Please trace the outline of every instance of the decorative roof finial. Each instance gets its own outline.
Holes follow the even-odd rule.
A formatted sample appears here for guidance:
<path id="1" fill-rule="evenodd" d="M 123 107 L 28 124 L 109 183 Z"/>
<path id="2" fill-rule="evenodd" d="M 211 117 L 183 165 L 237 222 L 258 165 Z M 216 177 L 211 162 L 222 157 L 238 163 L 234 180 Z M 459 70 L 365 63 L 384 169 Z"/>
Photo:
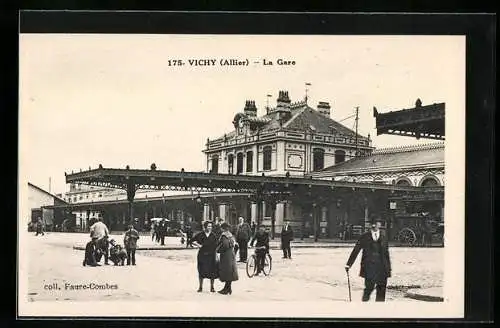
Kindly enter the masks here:
<path id="1" fill-rule="evenodd" d="M 421 107 L 422 106 L 422 102 L 420 98 L 419 97 L 416 101 L 415 106 L 417 107 Z"/>

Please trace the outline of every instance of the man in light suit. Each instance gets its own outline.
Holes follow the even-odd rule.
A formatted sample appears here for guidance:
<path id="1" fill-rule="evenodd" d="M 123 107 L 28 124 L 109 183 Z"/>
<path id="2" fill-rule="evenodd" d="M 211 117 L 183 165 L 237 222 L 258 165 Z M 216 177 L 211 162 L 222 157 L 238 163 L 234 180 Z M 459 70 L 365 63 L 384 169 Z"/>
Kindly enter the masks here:
<path id="1" fill-rule="evenodd" d="M 291 259 L 291 250 L 290 243 L 293 239 L 293 230 L 287 221 L 286 220 L 282 228 L 281 235 L 281 245 L 283 252 L 283 258 L 286 259 L 286 258 Z"/>
<path id="2" fill-rule="evenodd" d="M 363 250 L 362 254 L 361 263 L 360 276 L 365 278 L 365 287 L 362 299 L 363 302 L 369 301 L 371 294 L 376 285 L 376 301 L 381 302 L 385 302 L 387 280 L 391 275 L 391 265 L 388 247 L 388 243 L 385 237 L 380 232 L 381 220 L 376 220 L 369 231 L 361 235 L 354 248 L 349 258 L 345 267 L 346 271 L 350 269 L 360 251 Z"/>

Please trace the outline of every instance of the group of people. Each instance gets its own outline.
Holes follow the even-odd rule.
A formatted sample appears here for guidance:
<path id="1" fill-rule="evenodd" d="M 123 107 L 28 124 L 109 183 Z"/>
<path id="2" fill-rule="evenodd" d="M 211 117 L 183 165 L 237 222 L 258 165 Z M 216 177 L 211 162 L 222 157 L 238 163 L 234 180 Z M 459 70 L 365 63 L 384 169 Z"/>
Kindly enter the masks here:
<path id="1" fill-rule="evenodd" d="M 120 265 L 125 265 L 125 260 L 127 265 L 136 265 L 136 260 L 135 255 L 137 247 L 137 242 L 140 237 L 138 232 L 131 223 L 124 235 L 123 246 L 119 244 L 113 239 L 109 239 L 109 228 L 103 223 L 101 219 L 97 219 L 99 220 L 90 227 L 90 236 L 91 240 L 86 244 L 85 250 L 85 254 L 83 262 L 83 266 L 100 266 L 99 262 L 104 258 L 104 264 L 109 266 L 109 259 L 117 266 Z"/>
<path id="2" fill-rule="evenodd" d="M 151 227 L 151 233 L 152 241 L 156 241 L 156 243 L 160 243 L 161 245 L 165 245 L 165 237 L 166 237 L 169 230 L 168 224 L 166 220 L 167 219 L 163 219 L 157 222 L 152 222 Z"/>
<path id="3" fill-rule="evenodd" d="M 269 234 L 262 225 L 257 231 L 255 224 L 251 226 L 240 216 L 235 236 L 230 231 L 230 225 L 220 219 L 216 219 L 215 224 L 210 221 L 205 221 L 203 225 L 203 230 L 192 237 L 190 241 L 194 244 L 199 247 L 197 258 L 197 265 L 199 281 L 198 293 L 203 291 L 203 279 L 210 279 L 210 291 L 215 293 L 214 282 L 217 278 L 224 283 L 224 287 L 217 292 L 228 295 L 232 293 L 232 282 L 238 280 L 238 276 L 236 256 L 239 252 L 239 262 L 246 262 L 248 255 L 248 247 L 255 247 L 257 272 L 256 275 L 260 274 L 264 267 L 266 253 L 269 253 Z M 282 231 L 282 246 L 284 254 L 283 258 L 291 258 L 290 240 L 293 240 L 293 230 L 286 221 Z"/>
<path id="4" fill-rule="evenodd" d="M 218 278 L 225 286 L 217 292 L 224 295 L 232 295 L 232 282 L 239 280 L 236 259 L 236 255 L 239 251 L 239 262 L 246 262 L 248 255 L 248 246 L 256 248 L 255 252 L 257 259 L 257 275 L 261 273 L 264 267 L 265 256 L 269 251 L 269 234 L 262 225 L 257 231 L 240 217 L 235 236 L 230 231 L 230 225 L 219 218 L 215 223 L 206 220 L 203 224 L 203 230 L 189 238 L 188 242 L 198 247 L 197 264 L 199 283 L 198 292 L 202 292 L 204 279 L 210 279 L 210 292 L 215 292 L 214 282 Z M 368 301 L 372 292 L 376 289 L 376 301 L 381 302 L 385 301 L 387 281 L 391 274 L 391 264 L 387 240 L 381 232 L 381 220 L 376 220 L 369 231 L 361 235 L 350 255 L 344 268 L 348 272 L 362 250 L 360 276 L 365 279 L 365 287 L 363 292 L 362 301 Z M 124 237 L 124 248 L 113 240 L 108 241 L 109 231 L 105 224 L 99 219 L 90 229 L 91 241 L 87 243 L 83 265 L 96 266 L 103 256 L 106 265 L 110 259 L 116 265 L 124 265 L 126 259 L 127 265 L 136 265 L 135 254 L 139 235 L 133 225 L 129 225 Z M 281 230 L 281 245 L 284 259 L 291 259 L 291 250 L 290 243 L 293 239 L 293 229 L 286 221 Z"/>
<path id="5" fill-rule="evenodd" d="M 248 245 L 256 247 L 257 267 L 257 275 L 264 269 L 265 254 L 269 252 L 269 234 L 262 225 L 252 236 L 252 228 L 240 216 L 235 238 L 229 231 L 230 226 L 226 223 L 216 224 L 222 229 L 219 235 L 213 228 L 213 223 L 208 221 L 203 224 L 203 231 L 193 236 L 193 242 L 200 247 L 197 259 L 198 264 L 199 284 L 198 292 L 202 292 L 204 279 L 210 279 L 210 291 L 215 293 L 214 280 L 218 278 L 225 283 L 224 288 L 218 292 L 226 295 L 232 293 L 231 283 L 238 280 L 238 275 L 236 261 L 236 255 L 239 251 L 239 262 L 246 262 L 248 254 Z M 358 255 L 362 250 L 360 276 L 366 280 L 362 298 L 363 302 L 369 301 L 372 291 L 376 290 L 375 301 L 380 302 L 385 301 L 387 281 L 391 274 L 391 264 L 387 240 L 380 230 L 382 220 L 375 220 L 369 231 L 361 235 L 350 255 L 345 266 L 346 273 L 350 270 Z M 286 221 L 281 230 L 281 245 L 284 259 L 291 259 L 291 250 L 290 243 L 293 239 L 293 229 Z"/>

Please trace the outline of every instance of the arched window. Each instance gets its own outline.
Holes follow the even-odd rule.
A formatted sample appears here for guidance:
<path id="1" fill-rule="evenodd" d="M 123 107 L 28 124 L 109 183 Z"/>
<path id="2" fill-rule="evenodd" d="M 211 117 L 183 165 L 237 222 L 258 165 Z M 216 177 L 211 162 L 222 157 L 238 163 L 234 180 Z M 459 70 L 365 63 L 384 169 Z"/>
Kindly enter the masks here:
<path id="1" fill-rule="evenodd" d="M 263 148 L 263 170 L 271 170 L 272 164 L 271 166 L 272 160 L 272 148 L 271 146 L 267 146 Z"/>
<path id="2" fill-rule="evenodd" d="M 345 161 L 345 151 L 341 150 L 336 150 L 335 153 L 335 164 L 337 164 Z"/>
<path id="3" fill-rule="evenodd" d="M 411 186 L 411 184 L 407 179 L 403 178 L 399 180 L 396 184 L 396 185 L 405 186 Z"/>
<path id="4" fill-rule="evenodd" d="M 241 174 L 243 171 L 243 153 L 238 153 L 237 156 L 237 163 L 236 174 Z"/>
<path id="5" fill-rule="evenodd" d="M 233 174 L 234 160 L 234 156 L 233 154 L 229 154 L 228 157 L 228 172 L 229 174 Z"/>
<path id="6" fill-rule="evenodd" d="M 439 181 L 434 177 L 427 177 L 423 179 L 420 185 L 423 187 L 426 187 L 439 186 Z"/>
<path id="7" fill-rule="evenodd" d="M 252 151 L 248 151 L 246 154 L 246 172 L 252 172 L 253 170 L 253 153 Z"/>
<path id="8" fill-rule="evenodd" d="M 218 173 L 218 167 L 219 159 L 218 155 L 213 155 L 211 161 L 211 173 Z"/>
<path id="9" fill-rule="evenodd" d="M 314 148 L 313 151 L 313 171 L 317 171 L 323 169 L 324 167 L 324 149 L 318 148 Z"/>

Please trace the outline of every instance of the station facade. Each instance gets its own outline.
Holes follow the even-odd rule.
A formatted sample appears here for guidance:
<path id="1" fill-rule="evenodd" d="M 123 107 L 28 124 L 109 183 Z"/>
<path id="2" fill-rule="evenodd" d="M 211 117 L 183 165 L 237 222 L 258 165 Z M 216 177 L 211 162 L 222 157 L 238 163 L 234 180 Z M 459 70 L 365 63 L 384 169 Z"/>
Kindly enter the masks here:
<path id="1" fill-rule="evenodd" d="M 370 138 L 358 134 L 331 118 L 332 110 L 329 102 L 321 102 L 314 108 L 307 103 L 307 98 L 302 101 L 292 102 L 287 91 L 279 91 L 276 106 L 265 108 L 261 116 L 253 100 L 247 100 L 242 111 L 236 113 L 232 122 L 233 130 L 213 140 L 207 140 L 205 150 L 207 172 L 240 175 L 289 176 L 303 177 L 308 174 L 350 160 L 358 155 L 369 155 L 373 150 Z M 248 207 L 247 220 L 255 222 L 262 218 L 261 224 L 272 227 L 272 231 L 280 231 L 284 221 L 289 221 L 292 226 L 308 235 L 312 231 L 311 208 L 304 208 L 299 199 L 274 202 L 253 202 Z M 322 234 L 328 236 L 327 208 L 322 208 L 323 223 Z M 231 224 L 236 219 L 227 213 L 217 213 L 220 218 L 229 216 Z"/>
<path id="2" fill-rule="evenodd" d="M 444 186 L 444 144 L 436 144 L 414 147 L 403 147 L 375 150 L 369 137 L 362 136 L 331 118 L 332 110 L 328 102 L 320 102 L 314 109 L 306 101 L 291 102 L 287 91 L 280 91 L 275 106 L 265 108 L 260 115 L 254 101 L 248 99 L 241 110 L 236 112 L 229 131 L 217 138 L 208 139 L 203 150 L 206 157 L 206 173 L 238 176 L 243 175 L 329 179 L 345 181 L 418 186 Z M 140 229 L 147 230 L 153 217 L 164 217 L 169 219 L 173 227 L 181 227 L 187 224 L 199 226 L 202 221 L 222 218 L 233 226 L 237 224 L 239 216 L 270 228 L 272 236 L 279 234 L 284 221 L 290 222 L 299 237 L 334 238 L 339 237 L 347 225 L 353 227 L 353 237 L 364 231 L 373 217 L 389 217 L 395 213 L 389 209 L 389 199 L 378 193 L 366 194 L 353 192 L 341 194 L 333 192 L 319 197 L 318 201 L 304 200 L 301 195 L 280 199 L 255 199 L 251 194 L 239 193 L 204 193 L 139 190 L 134 201 L 134 217 L 138 219 Z M 72 204 L 72 213 L 77 215 L 77 229 L 85 230 L 91 220 L 101 216 L 112 230 L 123 230 L 129 222 L 126 191 L 94 186 L 74 186 L 64 197 Z M 432 206 L 423 208 L 443 217 L 443 198 Z M 422 202 L 415 199 L 416 210 L 420 211 Z M 400 205 L 399 209 L 409 206 Z"/>

